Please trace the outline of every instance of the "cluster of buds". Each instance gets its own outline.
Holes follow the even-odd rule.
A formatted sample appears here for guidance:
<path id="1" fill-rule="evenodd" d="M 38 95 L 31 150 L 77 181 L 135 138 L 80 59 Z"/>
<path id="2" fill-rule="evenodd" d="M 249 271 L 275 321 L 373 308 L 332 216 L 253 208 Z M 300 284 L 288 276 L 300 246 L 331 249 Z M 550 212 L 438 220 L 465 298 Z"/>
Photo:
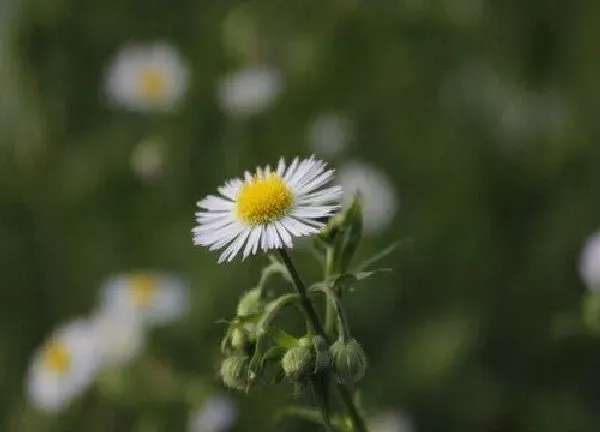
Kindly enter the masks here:
<path id="1" fill-rule="evenodd" d="M 238 302 L 235 319 L 231 321 L 222 345 L 222 351 L 226 355 L 219 370 L 225 387 L 246 392 L 251 387 L 284 379 L 302 389 L 310 386 L 322 405 L 327 407 L 328 388 L 331 382 L 337 382 L 342 388 L 353 389 L 365 374 L 368 362 L 364 350 L 357 340 L 351 337 L 342 302 L 342 294 L 351 290 L 354 283 L 375 272 L 364 269 L 389 252 L 384 251 L 350 271 L 350 267 L 362 234 L 362 199 L 358 195 L 346 210 L 332 218 L 326 227 L 315 239 L 315 248 L 324 264 L 324 280 L 309 287 L 304 286 L 285 254 L 281 254 L 282 261 L 272 259 L 271 264 L 264 269 L 258 285 L 245 293 Z M 287 305 L 303 310 L 307 323 L 307 335 L 294 337 L 275 325 L 274 320 Z M 278 296 L 266 298 L 264 285 L 273 274 L 278 274 L 296 287 L 296 293 L 287 291 Z M 326 312 L 324 329 L 311 306 L 305 304 L 313 301 L 307 295 L 322 295 L 325 300 Z"/>

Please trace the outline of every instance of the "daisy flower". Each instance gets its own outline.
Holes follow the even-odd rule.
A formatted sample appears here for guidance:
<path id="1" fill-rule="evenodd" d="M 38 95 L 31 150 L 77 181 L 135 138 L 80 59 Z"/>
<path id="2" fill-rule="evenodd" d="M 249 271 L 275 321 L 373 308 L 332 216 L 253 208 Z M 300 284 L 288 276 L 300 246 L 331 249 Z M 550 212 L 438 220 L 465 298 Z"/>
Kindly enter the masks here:
<path id="1" fill-rule="evenodd" d="M 209 195 L 196 204 L 203 210 L 196 213 L 198 225 L 192 229 L 194 245 L 210 246 L 210 250 L 226 249 L 220 255 L 219 262 L 230 261 L 243 250 L 243 258 L 256 253 L 259 247 L 264 251 L 286 247 L 292 248 L 292 238 L 310 235 L 319 232 L 324 225 L 323 219 L 328 217 L 339 208 L 338 202 L 342 195 L 342 188 L 338 186 L 325 186 L 333 180 L 334 169 L 327 169 L 327 164 L 312 157 L 300 161 L 297 157 L 288 167 L 282 157 L 274 171 L 267 165 L 264 169 L 258 166 L 255 173 L 245 172 L 243 179 L 237 178 L 228 181 L 218 189 L 220 196 Z"/>
<path id="2" fill-rule="evenodd" d="M 382 232 L 389 227 L 393 220 L 397 210 L 398 204 L 396 192 L 394 187 L 387 175 L 382 171 L 374 166 L 363 162 L 355 161 L 350 161 L 341 166 L 338 172 L 338 181 L 343 187 L 346 194 L 344 200 L 346 204 L 350 203 L 355 193 L 359 191 L 363 194 L 363 221 L 364 233 L 373 235 Z"/>
<path id="3" fill-rule="evenodd" d="M 186 312 L 188 297 L 187 287 L 183 281 L 177 277 L 169 274 L 138 272 L 140 273 L 122 274 L 109 278 L 103 286 L 101 293 L 101 309 L 102 313 L 118 315 L 140 319 L 142 323 L 150 325 L 157 325 L 169 323 L 179 318 Z"/>
<path id="4" fill-rule="evenodd" d="M 40 348 L 35 354 L 29 369 L 27 384 L 28 393 L 31 404 L 39 410 L 47 412 L 56 412 L 65 408 L 72 399 L 84 391 L 95 378 L 100 364 L 93 328 L 88 321 L 78 320 L 59 327 Z"/>
<path id="5" fill-rule="evenodd" d="M 188 88 L 190 71 L 187 64 L 175 48 L 162 42 L 149 45 L 125 45 L 117 54 L 108 69 L 105 81 L 105 86 L 108 99 L 113 105 L 135 111 L 171 111 L 179 106 Z"/>
<path id="6" fill-rule="evenodd" d="M 273 105 L 277 100 L 282 90 L 283 82 L 281 74 L 278 70 L 263 66 L 242 69 L 224 76 L 219 83 L 218 94 L 219 103 L 222 109 L 232 116 L 244 117 L 258 114 L 265 111 Z"/>

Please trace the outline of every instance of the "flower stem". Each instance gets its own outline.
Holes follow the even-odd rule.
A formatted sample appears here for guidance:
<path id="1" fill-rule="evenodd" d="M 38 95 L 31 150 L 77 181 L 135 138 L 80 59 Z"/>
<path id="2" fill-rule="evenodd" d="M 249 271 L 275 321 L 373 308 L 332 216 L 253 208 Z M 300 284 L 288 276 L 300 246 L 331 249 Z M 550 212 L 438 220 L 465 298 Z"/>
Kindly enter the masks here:
<path id="1" fill-rule="evenodd" d="M 315 333 L 321 336 L 329 343 L 331 342 L 329 337 L 325 334 L 320 320 L 308 296 L 306 287 L 299 275 L 288 254 L 286 249 L 277 249 L 286 267 L 287 267 L 300 298 L 301 305 L 305 312 Z M 354 403 L 351 392 L 346 385 L 337 382 L 336 387 L 340 396 L 353 423 L 356 432 L 367 432 L 365 423 L 358 409 Z"/>
<path id="2" fill-rule="evenodd" d="M 328 296 L 325 296 L 326 315 L 325 316 L 325 332 L 330 338 L 335 338 L 335 331 L 334 306 Z M 325 279 L 327 279 L 333 274 L 334 258 L 334 251 L 333 247 L 328 247 L 326 251 L 325 272 Z"/>

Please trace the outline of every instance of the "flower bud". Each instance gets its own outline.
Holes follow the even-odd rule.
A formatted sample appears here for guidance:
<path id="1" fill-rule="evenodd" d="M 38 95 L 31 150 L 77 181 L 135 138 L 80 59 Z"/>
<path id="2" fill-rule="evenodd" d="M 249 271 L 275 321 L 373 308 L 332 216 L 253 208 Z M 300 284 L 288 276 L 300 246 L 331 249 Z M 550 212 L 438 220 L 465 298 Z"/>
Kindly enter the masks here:
<path id="1" fill-rule="evenodd" d="M 282 367 L 287 377 L 297 381 L 301 380 L 312 372 L 314 364 L 314 357 L 310 339 L 306 336 L 298 341 L 297 345 L 287 350 L 281 361 Z"/>
<path id="2" fill-rule="evenodd" d="M 258 313 L 263 310 L 264 304 L 262 298 L 262 291 L 258 288 L 254 288 L 243 295 L 238 304 L 237 309 L 237 315 L 242 317 L 246 316 L 250 316 Z"/>
<path id="3" fill-rule="evenodd" d="M 348 341 L 338 340 L 330 347 L 332 367 L 337 380 L 341 383 L 351 385 L 359 381 L 364 376 L 367 366 L 367 358 L 361 346 L 354 338 Z"/>
<path id="4" fill-rule="evenodd" d="M 246 390 L 248 383 L 248 376 L 249 358 L 246 356 L 238 354 L 225 358 L 222 363 L 220 370 L 221 377 L 225 386 L 232 389 L 242 390 Z"/>

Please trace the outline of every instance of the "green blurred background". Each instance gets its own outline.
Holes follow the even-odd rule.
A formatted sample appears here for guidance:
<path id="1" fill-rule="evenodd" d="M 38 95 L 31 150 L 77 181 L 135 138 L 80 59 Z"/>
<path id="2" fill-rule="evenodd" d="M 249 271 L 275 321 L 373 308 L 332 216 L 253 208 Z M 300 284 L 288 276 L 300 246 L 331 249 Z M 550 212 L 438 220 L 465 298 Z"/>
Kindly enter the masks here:
<path id="1" fill-rule="evenodd" d="M 400 203 L 392 227 L 366 238 L 359 255 L 365 257 L 396 239 L 412 239 L 386 262 L 395 272 L 368 281 L 348 299 L 349 315 L 356 337 L 363 342 L 371 364 L 362 386 L 363 405 L 370 411 L 401 411 L 412 419 L 418 431 L 534 432 L 597 431 L 600 424 L 600 341 L 589 335 L 557 333 L 557 321 L 577 317 L 583 288 L 576 269 L 583 241 L 600 225 L 600 149 L 598 139 L 600 4 L 586 1 L 440 0 L 157 1 L 0 0 L 0 429 L 10 431 L 186 431 L 189 406 L 179 398 L 134 398 L 126 403 L 111 401 L 92 389 L 66 412 L 40 421 L 28 406 L 23 382 L 32 353 L 57 323 L 87 313 L 96 302 L 99 285 L 107 274 L 138 268 L 164 269 L 184 275 L 192 286 L 191 313 L 183 321 L 153 333 L 149 351 L 170 372 L 218 387 L 219 342 L 224 327 L 214 322 L 232 315 L 241 292 L 255 284 L 266 257 L 217 266 L 217 254 L 192 246 L 195 202 L 228 178 L 254 166 L 312 152 L 306 130 L 320 112 L 342 112 L 352 121 L 353 135 L 347 148 L 330 160 L 335 167 L 347 160 L 365 160 L 390 176 Z M 181 110 L 171 113 L 135 113 L 108 107 L 102 90 L 105 71 L 117 51 L 126 42 L 141 43 L 168 40 L 189 63 L 192 79 Z M 243 120 L 229 117 L 217 104 L 217 84 L 223 75 L 242 66 L 266 63 L 280 69 L 285 85 L 281 100 L 267 111 Z M 235 430 L 317 430 L 312 424 L 290 421 L 272 426 L 273 410 L 293 400 L 287 386 L 239 396 L 240 416 Z M 161 142 L 162 172 L 149 182 L 132 171 L 131 158 L 138 144 L 148 140 Z M 318 277 L 317 268 L 305 250 L 293 254 L 306 278 Z"/>

